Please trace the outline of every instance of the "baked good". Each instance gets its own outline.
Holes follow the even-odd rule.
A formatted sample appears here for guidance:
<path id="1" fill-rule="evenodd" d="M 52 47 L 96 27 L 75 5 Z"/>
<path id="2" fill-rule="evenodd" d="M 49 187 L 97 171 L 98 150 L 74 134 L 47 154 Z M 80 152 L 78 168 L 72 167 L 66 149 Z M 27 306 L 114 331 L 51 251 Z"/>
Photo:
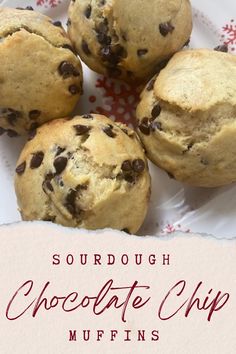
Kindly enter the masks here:
<path id="1" fill-rule="evenodd" d="M 158 77 L 151 80 L 143 92 L 137 110 L 138 126 L 138 133 L 146 149 L 149 158 L 157 165 L 164 169 L 173 177 L 178 180 L 195 186 L 212 187 L 224 185 L 236 181 L 236 56 L 231 54 L 203 49 L 179 52 L 171 59 L 165 69 L 162 70 Z"/>
<path id="2" fill-rule="evenodd" d="M 89 229 L 97 229 L 109 227 L 134 233 L 138 230 L 144 219 L 147 209 L 150 192 L 150 178 L 147 163 L 143 149 L 135 133 L 125 126 L 116 124 L 104 116 L 90 115 L 78 116 L 69 120 L 61 119 L 50 122 L 37 129 L 37 134 L 32 140 L 28 142 L 23 150 L 17 163 L 15 185 L 19 207 L 23 220 L 47 220 L 67 226 L 78 227 Z"/>
<path id="3" fill-rule="evenodd" d="M 182 48 L 189 39 L 192 28 L 192 20 L 191 7 L 188 0 L 151 0 L 147 1 L 139 0 L 99 0 L 95 1 L 81 0 L 72 0 L 69 7 L 68 30 L 69 35 L 75 47 L 81 58 L 90 68 L 99 73 L 128 81 L 144 81 L 151 77 L 166 60 L 177 51 Z"/>
<path id="4" fill-rule="evenodd" d="M 0 122 L 0 133 L 7 132 L 9 136 L 14 136 L 18 134 L 22 134 L 51 119 L 67 116 L 71 113 L 80 96 L 82 89 L 82 73 L 80 60 L 76 56 L 73 51 L 72 45 L 66 33 L 61 26 L 60 22 L 54 22 L 48 17 L 36 12 L 29 10 L 4 8 L 0 8 Z"/>

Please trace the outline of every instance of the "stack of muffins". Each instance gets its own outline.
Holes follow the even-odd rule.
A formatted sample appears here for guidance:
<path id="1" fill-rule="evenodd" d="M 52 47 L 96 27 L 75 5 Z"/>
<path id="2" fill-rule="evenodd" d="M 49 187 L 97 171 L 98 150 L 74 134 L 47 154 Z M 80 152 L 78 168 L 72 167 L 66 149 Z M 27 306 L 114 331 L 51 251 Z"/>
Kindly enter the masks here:
<path id="1" fill-rule="evenodd" d="M 236 132 L 236 57 L 228 53 L 225 46 L 218 47 L 216 51 L 204 49 L 194 50 L 181 50 L 189 41 L 192 29 L 191 7 L 188 0 L 175 0 L 168 2 L 161 0 L 144 1 L 140 0 L 94 0 L 71 0 L 68 15 L 68 34 L 59 22 L 53 22 L 50 18 L 35 12 L 31 8 L 23 9 L 0 8 L 0 134 L 6 134 L 11 137 L 28 133 L 28 141 L 22 151 L 16 167 L 15 188 L 22 220 L 45 220 L 68 226 L 90 229 L 99 229 L 110 227 L 130 233 L 136 233 L 144 221 L 150 196 L 151 185 L 146 156 L 175 179 L 195 186 L 216 187 L 236 181 L 236 142 L 234 137 Z M 94 71 L 130 83 L 144 86 L 137 109 L 137 132 L 104 116 L 89 113 L 82 116 L 71 116 L 83 89 L 83 74 L 79 57 Z"/>

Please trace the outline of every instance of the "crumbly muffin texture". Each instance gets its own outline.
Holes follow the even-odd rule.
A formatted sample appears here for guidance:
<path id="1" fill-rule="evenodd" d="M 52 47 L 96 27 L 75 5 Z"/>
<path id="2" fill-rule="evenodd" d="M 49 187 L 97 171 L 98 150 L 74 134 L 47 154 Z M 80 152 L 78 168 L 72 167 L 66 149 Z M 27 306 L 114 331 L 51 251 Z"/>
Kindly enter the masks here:
<path id="1" fill-rule="evenodd" d="M 158 77 L 151 80 L 143 91 L 137 110 L 138 127 L 137 131 L 146 149 L 148 157 L 157 165 L 167 171 L 171 177 L 195 186 L 214 187 L 236 182 L 236 65 L 236 57 L 231 54 L 202 49 L 181 52 L 175 55 Z"/>
<path id="2" fill-rule="evenodd" d="M 109 227 L 134 233 L 139 229 L 146 215 L 150 193 L 150 177 L 144 152 L 136 133 L 127 127 L 120 124 L 116 124 L 104 116 L 90 114 L 69 119 L 60 119 L 52 121 L 37 129 L 37 133 L 32 140 L 27 143 L 20 156 L 16 170 L 15 187 L 19 207 L 23 220 L 41 220 L 52 221 L 66 226 L 79 227 L 89 229 L 100 229 Z"/>
<path id="3" fill-rule="evenodd" d="M 68 30 L 69 35 L 76 48 L 82 60 L 94 71 L 128 81 L 145 81 L 161 68 L 166 61 L 173 54 L 184 46 L 189 39 L 192 28 L 192 20 L 191 7 L 188 0 L 151 0 L 147 1 L 139 0 L 72 0 L 69 7 Z"/>
<path id="4" fill-rule="evenodd" d="M 68 116 L 73 110 L 82 91 L 82 72 L 80 60 L 77 57 L 70 41 L 60 22 L 54 22 L 48 17 L 36 12 L 29 10 L 4 8 L 0 8 L 0 125 L 0 134 L 6 133 L 10 136 L 15 136 L 31 130 L 45 122 L 55 118 Z"/>

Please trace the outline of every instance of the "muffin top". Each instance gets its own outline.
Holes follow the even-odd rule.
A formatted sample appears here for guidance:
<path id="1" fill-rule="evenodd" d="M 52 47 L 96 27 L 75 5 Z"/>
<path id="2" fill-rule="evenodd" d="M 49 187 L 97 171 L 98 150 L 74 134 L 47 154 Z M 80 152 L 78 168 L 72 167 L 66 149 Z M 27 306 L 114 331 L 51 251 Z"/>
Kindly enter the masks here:
<path id="1" fill-rule="evenodd" d="M 169 1 L 161 0 L 151 0 L 147 1 L 139 0 L 117 0 L 97 1 L 77 0 L 71 2 L 69 9 L 68 31 L 69 35 L 82 59 L 89 67 L 98 72 L 129 81 L 145 81 L 156 72 L 160 69 L 164 61 L 185 45 L 190 36 L 192 28 L 192 20 L 191 7 L 188 0 L 173 0 Z"/>
<path id="2" fill-rule="evenodd" d="M 38 129 L 35 137 L 27 143 L 20 156 L 16 170 L 16 192 L 21 213 L 24 220 L 50 220 L 67 226 L 82 227 L 92 229 L 110 227 L 121 229 L 127 229 L 131 232 L 136 232 L 142 223 L 147 210 L 150 186 L 150 180 L 147 163 L 143 149 L 135 133 L 125 126 L 116 124 L 106 117 L 98 115 L 84 115 L 70 120 L 62 119 L 50 122 Z"/>
<path id="3" fill-rule="evenodd" d="M 71 43 L 66 33 L 59 23 L 53 23 L 51 19 L 34 11 L 0 8 L 0 87 L 1 91 L 0 100 L 0 127 L 2 132 L 6 132 L 11 136 L 24 133 L 31 130 L 49 120 L 69 115 L 75 107 L 82 90 L 82 70 L 80 61 L 74 53 Z"/>

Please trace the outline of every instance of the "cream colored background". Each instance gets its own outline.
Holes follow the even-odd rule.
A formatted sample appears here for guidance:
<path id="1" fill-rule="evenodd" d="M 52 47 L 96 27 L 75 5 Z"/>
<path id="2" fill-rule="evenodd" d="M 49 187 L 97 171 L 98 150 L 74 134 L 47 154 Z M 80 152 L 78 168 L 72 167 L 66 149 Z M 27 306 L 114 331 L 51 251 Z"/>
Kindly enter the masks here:
<path id="1" fill-rule="evenodd" d="M 236 352 L 236 337 L 235 333 L 236 323 L 236 241 L 216 240 L 214 238 L 180 234 L 170 238 L 161 238 L 149 237 L 143 238 L 125 235 L 114 231 L 101 232 L 97 234 L 80 230 L 70 230 L 54 225 L 38 223 L 22 223 L 9 226 L 1 226 L 0 231 L 0 279 L 1 283 L 0 300 L 0 354 L 18 354 L 91 353 L 104 354 L 127 353 L 216 354 L 232 354 Z M 16 289 L 26 280 L 33 279 L 38 293 L 44 283 L 49 280 L 52 284 L 54 294 L 61 295 L 76 290 L 83 294 L 94 294 L 110 277 L 115 280 L 114 286 L 130 285 L 137 279 L 142 285 L 150 285 L 151 302 L 142 309 L 127 312 L 127 324 L 122 323 L 120 319 L 120 311 L 111 310 L 98 317 L 91 314 L 91 310 L 84 309 L 70 314 L 66 314 L 57 309 L 47 312 L 40 311 L 38 316 L 34 319 L 28 315 L 16 321 L 8 321 L 5 316 L 6 306 Z M 199 281 L 203 281 L 207 292 L 211 287 L 231 294 L 230 300 L 222 310 L 214 314 L 210 323 L 206 320 L 207 314 L 203 312 L 192 311 L 189 318 L 184 318 L 183 312 L 169 321 L 161 321 L 156 317 L 158 305 L 170 288 L 181 279 L 187 279 L 187 293 L 189 297 Z M 157 266 L 134 266 L 124 267 L 119 264 L 115 266 L 87 266 L 83 268 L 79 265 L 52 267 L 50 258 L 54 253 L 79 255 L 81 253 L 99 253 L 103 255 L 113 253 L 117 255 L 125 253 L 131 255 L 136 253 L 155 254 L 160 258 Z M 160 330 L 160 340 L 156 342 L 139 342 L 135 340 L 123 343 L 121 336 L 113 343 L 105 339 L 99 342 L 93 340 L 88 343 L 79 340 L 73 343 L 68 341 L 68 329 L 89 329 L 133 329 Z M 170 254 L 171 266 L 163 266 L 159 263 L 163 253 Z"/>

